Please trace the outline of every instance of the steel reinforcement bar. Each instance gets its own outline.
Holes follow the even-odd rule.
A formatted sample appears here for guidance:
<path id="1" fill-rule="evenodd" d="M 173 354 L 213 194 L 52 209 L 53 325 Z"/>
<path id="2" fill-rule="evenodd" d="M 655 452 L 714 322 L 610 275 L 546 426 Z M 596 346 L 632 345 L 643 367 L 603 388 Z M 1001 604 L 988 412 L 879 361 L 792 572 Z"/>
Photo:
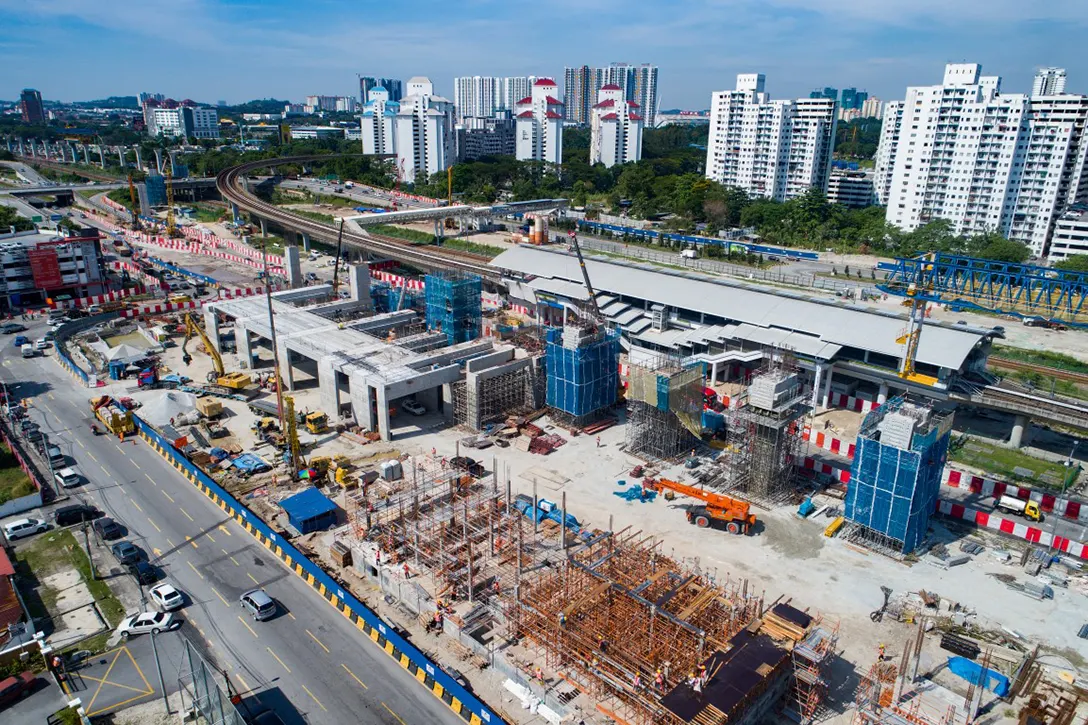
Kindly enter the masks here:
<path id="1" fill-rule="evenodd" d="M 287 157 L 250 162 L 224 170 L 216 176 L 216 186 L 223 198 L 246 211 L 274 222 L 293 231 L 306 233 L 316 240 L 331 244 L 336 244 L 338 228 L 290 213 L 260 199 L 239 183 L 243 176 L 257 169 L 327 160 L 336 156 L 359 156 L 363 154 L 342 154 Z M 427 270 L 454 270 L 472 273 L 497 282 L 501 277 L 499 271 L 487 264 L 486 258 L 431 246 L 417 247 L 402 241 L 378 235 L 363 236 L 345 230 L 343 240 L 345 245 L 366 251 L 378 253 Z"/>

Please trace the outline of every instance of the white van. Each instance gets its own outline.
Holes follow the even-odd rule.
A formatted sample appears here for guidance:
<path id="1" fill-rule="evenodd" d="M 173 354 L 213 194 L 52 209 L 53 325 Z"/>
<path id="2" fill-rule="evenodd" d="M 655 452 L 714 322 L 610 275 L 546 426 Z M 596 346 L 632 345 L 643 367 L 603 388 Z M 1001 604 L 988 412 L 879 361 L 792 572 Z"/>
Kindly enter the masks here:
<path id="1" fill-rule="evenodd" d="M 29 343 L 23 345 L 21 349 L 21 353 L 23 358 L 30 358 L 35 357 L 36 353 L 34 345 Z"/>

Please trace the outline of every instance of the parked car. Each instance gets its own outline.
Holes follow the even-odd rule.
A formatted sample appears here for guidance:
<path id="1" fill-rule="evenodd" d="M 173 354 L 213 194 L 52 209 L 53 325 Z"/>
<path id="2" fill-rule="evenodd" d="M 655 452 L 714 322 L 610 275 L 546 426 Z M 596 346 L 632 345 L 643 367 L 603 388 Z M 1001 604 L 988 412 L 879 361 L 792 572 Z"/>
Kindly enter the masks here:
<path id="1" fill-rule="evenodd" d="M 164 611 L 173 611 L 183 606 L 184 602 L 184 595 L 170 583 L 162 583 L 152 588 L 149 592 L 150 598 Z"/>
<path id="2" fill-rule="evenodd" d="M 402 402 L 400 407 L 408 413 L 414 416 L 423 416 L 426 412 L 426 408 L 417 401 L 413 399 L 409 399 Z"/>
<path id="3" fill-rule="evenodd" d="M 41 351 L 47 350 L 52 346 L 49 341 L 43 338 L 39 338 L 34 344 L 36 350 Z"/>
<path id="4" fill-rule="evenodd" d="M 274 616 L 277 611 L 277 606 L 274 600 L 266 593 L 261 589 L 255 589 L 246 592 L 241 595 L 239 599 L 241 606 L 248 611 L 256 621 L 264 621 Z"/>
<path id="5" fill-rule="evenodd" d="M 6 538 L 10 541 L 29 536 L 46 531 L 49 527 L 48 523 L 40 519 L 28 518 L 23 518 L 4 524 L 3 529 Z"/>
<path id="6" fill-rule="evenodd" d="M 35 349 L 33 345 L 28 343 L 21 346 L 21 356 L 24 358 L 31 358 L 35 357 L 36 353 Z"/>
<path id="7" fill-rule="evenodd" d="M 101 512 L 92 506 L 83 504 L 75 504 L 57 508 L 54 512 L 54 524 L 59 527 L 72 525 L 88 521 L 92 521 L 101 516 Z"/>
<path id="8" fill-rule="evenodd" d="M 128 541 L 121 541 L 111 546 L 111 551 L 121 564 L 129 564 L 134 563 L 143 559 L 143 552 L 140 548 Z"/>
<path id="9" fill-rule="evenodd" d="M 55 482 L 62 488 L 71 488 L 79 485 L 83 479 L 74 469 L 70 468 L 64 468 L 54 473 Z"/>
<path id="10" fill-rule="evenodd" d="M 148 562 L 141 560 L 127 564 L 128 570 L 140 584 L 151 584 L 159 580 L 160 574 L 159 570 Z"/>
<path id="11" fill-rule="evenodd" d="M 97 534 L 104 540 L 111 540 L 123 537 L 124 532 L 123 528 L 117 522 L 105 516 L 94 521 L 93 527 Z"/>
<path id="12" fill-rule="evenodd" d="M 164 612 L 145 612 L 129 616 L 119 625 L 118 631 L 125 640 L 132 635 L 151 633 L 157 634 L 174 626 L 173 614 Z"/>
<path id="13" fill-rule="evenodd" d="M 6 678 L 0 682 L 0 707 L 7 706 L 32 693 L 38 679 L 31 671 L 25 671 L 18 675 Z"/>
<path id="14" fill-rule="evenodd" d="M 46 455 L 50 462 L 55 468 L 64 466 L 67 460 L 61 448 L 55 444 L 51 444 L 46 447 Z"/>
<path id="15" fill-rule="evenodd" d="M 0 328 L 1 333 L 8 335 L 28 330 L 26 326 L 18 323 L 4 323 Z"/>
<path id="16" fill-rule="evenodd" d="M 14 338 L 13 345 L 16 347 L 20 348 L 24 345 L 30 342 L 29 338 L 23 335 L 18 335 Z"/>

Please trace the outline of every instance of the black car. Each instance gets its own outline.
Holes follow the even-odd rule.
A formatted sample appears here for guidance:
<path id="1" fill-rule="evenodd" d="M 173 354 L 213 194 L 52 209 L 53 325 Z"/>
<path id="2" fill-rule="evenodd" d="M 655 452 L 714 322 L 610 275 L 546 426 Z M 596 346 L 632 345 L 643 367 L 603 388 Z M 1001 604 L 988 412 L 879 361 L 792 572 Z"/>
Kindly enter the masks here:
<path id="1" fill-rule="evenodd" d="M 127 541 L 122 541 L 115 544 L 111 547 L 111 551 L 121 564 L 134 564 L 143 559 L 143 552 L 138 546 Z"/>
<path id="2" fill-rule="evenodd" d="M 139 560 L 126 565 L 130 574 L 132 574 L 140 584 L 150 584 L 156 582 L 160 577 L 158 569 L 144 560 Z"/>
<path id="3" fill-rule="evenodd" d="M 124 535 L 124 530 L 117 522 L 107 517 L 95 519 L 93 527 L 97 534 L 104 540 L 110 540 L 120 538 Z"/>
<path id="4" fill-rule="evenodd" d="M 89 505 L 79 504 L 60 507 L 54 511 L 54 522 L 57 527 L 68 526 L 94 520 L 103 514 L 94 507 Z"/>

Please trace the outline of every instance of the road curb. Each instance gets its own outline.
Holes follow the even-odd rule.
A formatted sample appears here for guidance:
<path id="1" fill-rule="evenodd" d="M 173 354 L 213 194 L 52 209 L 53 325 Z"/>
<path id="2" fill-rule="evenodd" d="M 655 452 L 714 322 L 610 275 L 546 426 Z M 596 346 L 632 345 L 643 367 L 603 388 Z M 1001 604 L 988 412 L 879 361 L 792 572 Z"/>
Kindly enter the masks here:
<path id="1" fill-rule="evenodd" d="M 398 643 L 414 648 L 380 621 L 378 615 L 340 588 L 333 590 L 304 568 L 302 562 L 316 568 L 314 564 L 285 541 L 281 541 L 274 533 L 267 535 L 249 520 L 254 515 L 244 508 L 235 508 L 235 503 L 223 497 L 204 482 L 201 477 L 180 462 L 176 450 L 152 437 L 147 431 L 150 425 L 134 415 L 140 437 L 185 478 L 271 552 L 275 554 L 287 567 L 321 595 L 323 599 L 349 620 L 372 641 L 456 714 L 471 725 L 480 725 L 484 723 L 503 723 L 503 719 L 471 694 L 462 689 L 463 699 L 459 699 L 452 690 L 460 687 L 444 672 L 416 650 L 416 658 L 423 661 L 422 665 L 398 647 Z M 358 605 L 379 623 L 375 626 L 368 622 L 354 609 Z M 448 679 L 453 686 L 444 685 L 439 679 Z"/>

